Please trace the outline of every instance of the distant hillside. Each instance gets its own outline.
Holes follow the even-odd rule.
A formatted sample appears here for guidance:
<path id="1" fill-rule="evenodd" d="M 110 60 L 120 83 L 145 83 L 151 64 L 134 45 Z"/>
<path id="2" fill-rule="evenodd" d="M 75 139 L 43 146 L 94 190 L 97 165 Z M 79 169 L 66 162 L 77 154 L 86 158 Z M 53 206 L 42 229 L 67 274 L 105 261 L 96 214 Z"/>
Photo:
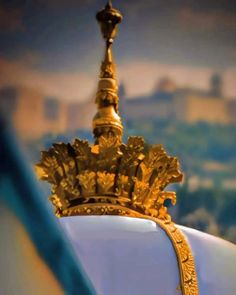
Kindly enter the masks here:
<path id="1" fill-rule="evenodd" d="M 218 182 L 221 179 L 232 178 L 236 179 L 236 125 L 219 125 L 203 123 L 189 124 L 178 122 L 172 122 L 168 120 L 131 120 L 126 122 L 128 133 L 129 135 L 138 134 L 145 137 L 149 144 L 162 143 L 171 155 L 175 155 L 180 158 L 181 163 L 184 170 L 189 176 L 196 174 L 203 178 L 205 177 L 209 177 Z"/>

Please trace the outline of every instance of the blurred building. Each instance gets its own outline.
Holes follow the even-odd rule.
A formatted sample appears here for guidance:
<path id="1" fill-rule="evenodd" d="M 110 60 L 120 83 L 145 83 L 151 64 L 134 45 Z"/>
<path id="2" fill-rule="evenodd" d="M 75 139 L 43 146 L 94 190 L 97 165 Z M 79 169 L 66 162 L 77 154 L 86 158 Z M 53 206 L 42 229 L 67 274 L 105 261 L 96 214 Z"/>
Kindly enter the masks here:
<path id="1" fill-rule="evenodd" d="M 164 119 L 169 118 L 174 116 L 173 100 L 175 91 L 176 91 L 176 86 L 171 80 L 167 78 L 162 78 L 159 82 L 153 93 L 149 96 L 135 97 L 125 101 L 125 107 L 127 117 L 132 120 L 137 118 L 144 119 L 150 119 L 154 118 L 159 119 Z"/>
<path id="2" fill-rule="evenodd" d="M 227 103 L 229 115 L 233 124 L 236 124 L 236 98 L 235 100 L 232 100 L 228 101 L 228 105 Z"/>
<path id="3" fill-rule="evenodd" d="M 90 128 L 92 118 L 95 112 L 95 106 L 93 102 L 79 103 L 69 103 L 52 96 L 48 96 L 38 90 L 25 87 L 16 87 L 9 86 L 0 89 L 0 114 L 5 117 L 9 118 L 15 128 L 18 135 L 24 139 L 36 139 L 48 133 L 57 134 L 64 133 L 67 131 L 73 131 L 79 129 L 86 129 Z"/>
<path id="4" fill-rule="evenodd" d="M 38 138 L 47 133 L 58 133 L 65 132 L 67 119 L 66 104 L 62 101 L 60 101 L 54 97 L 46 96 L 44 94 L 37 90 L 26 87 L 5 87 L 0 90 L 0 110 L 2 115 L 6 116 L 10 119 L 18 134 L 23 138 Z"/>
<path id="5" fill-rule="evenodd" d="M 175 93 L 173 99 L 173 115 L 177 120 L 184 121 L 188 123 L 193 123 L 201 121 L 205 122 L 212 123 L 228 124 L 233 123 L 233 117 L 229 110 L 229 103 L 225 98 L 221 97 L 212 96 L 211 93 L 205 93 L 205 92 L 192 89 L 178 89 Z M 236 113 L 233 115 L 236 116 Z"/>
<path id="6" fill-rule="evenodd" d="M 92 128 L 92 121 L 93 117 L 95 114 L 96 110 L 96 106 L 93 99 L 91 101 L 80 103 L 71 103 L 68 105 L 67 122 L 67 130 L 70 131 L 74 131 L 77 129 L 88 129 Z"/>
<path id="7" fill-rule="evenodd" d="M 230 100 L 223 96 L 223 85 L 221 77 L 218 75 L 213 75 L 210 82 L 210 86 L 208 91 L 190 88 L 180 88 L 176 87 L 175 83 L 168 78 L 164 78 L 160 80 L 154 92 L 150 96 L 136 97 L 126 101 L 126 113 L 129 119 L 141 118 L 142 119 L 173 119 L 179 121 L 183 121 L 187 123 L 195 123 L 201 121 L 209 123 L 230 124 L 236 124 L 236 100 Z"/>
<path id="8" fill-rule="evenodd" d="M 174 82 L 168 78 L 164 78 L 159 81 L 151 95 L 126 99 L 126 94 L 124 85 L 120 85 L 120 112 L 123 118 L 124 124 L 127 118 L 132 119 L 168 119 L 192 123 L 203 121 L 208 123 L 231 124 L 236 124 L 236 100 L 229 100 L 223 96 L 223 84 L 220 75 L 214 75 L 210 82 L 210 86 L 208 91 L 190 88 L 178 88 Z M 51 133 L 59 134 L 80 129 L 90 129 L 93 116 L 94 116 L 96 107 L 93 100 L 85 102 L 67 102 L 45 94 L 37 90 L 25 87 L 5 87 L 0 89 L 0 113 L 10 118 L 18 133 L 21 137 L 29 139 L 38 138 L 46 134 Z"/>

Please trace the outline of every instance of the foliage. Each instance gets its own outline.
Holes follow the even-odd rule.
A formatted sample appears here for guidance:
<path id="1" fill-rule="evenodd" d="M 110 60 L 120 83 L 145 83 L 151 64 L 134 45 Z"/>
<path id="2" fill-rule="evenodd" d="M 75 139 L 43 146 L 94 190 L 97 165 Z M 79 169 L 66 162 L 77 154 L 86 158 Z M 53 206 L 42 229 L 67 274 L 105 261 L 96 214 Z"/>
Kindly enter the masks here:
<path id="1" fill-rule="evenodd" d="M 178 190 L 177 195 L 178 202 L 177 203 L 178 207 L 178 211 L 176 217 L 176 221 L 184 224 L 207 232 L 212 234 L 216 234 L 226 238 L 236 243 L 236 237 L 235 233 L 236 223 L 236 190 L 223 190 L 216 187 L 212 188 L 206 189 L 201 188 L 197 190 L 192 192 L 188 189 L 187 185 L 184 185 Z M 198 208 L 204 208 L 204 210 L 200 209 Z"/>
<path id="2" fill-rule="evenodd" d="M 126 122 L 128 130 L 127 135 L 133 135 L 138 134 L 144 136 L 147 141 L 151 144 L 156 143 L 162 143 L 171 155 L 177 155 L 180 159 L 184 169 L 187 174 L 196 173 L 207 174 L 207 172 L 202 169 L 202 164 L 208 161 L 214 161 L 227 164 L 230 168 L 228 171 L 216 172 L 217 176 L 230 175 L 235 176 L 236 170 L 236 125 L 213 125 L 201 122 L 196 124 L 187 124 L 185 123 L 167 120 L 155 120 L 147 122 L 140 120 L 134 120 Z"/>

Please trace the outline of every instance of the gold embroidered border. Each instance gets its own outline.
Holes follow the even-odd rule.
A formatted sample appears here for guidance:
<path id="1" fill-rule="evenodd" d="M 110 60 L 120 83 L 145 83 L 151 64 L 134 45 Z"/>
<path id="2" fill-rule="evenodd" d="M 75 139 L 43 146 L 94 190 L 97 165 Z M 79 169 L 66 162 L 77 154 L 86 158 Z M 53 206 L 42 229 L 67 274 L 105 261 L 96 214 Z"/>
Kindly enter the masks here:
<path id="1" fill-rule="evenodd" d="M 161 227 L 169 238 L 174 248 L 176 255 L 178 263 L 180 276 L 180 288 L 183 295 L 199 295 L 198 283 L 196 270 L 194 258 L 190 247 L 184 235 L 180 229 L 171 221 L 166 221 L 152 217 L 144 215 L 136 211 L 123 207 L 119 205 L 105 204 L 98 204 L 94 203 L 96 204 L 80 205 L 63 211 L 57 215 L 61 217 L 65 216 L 86 215 L 115 215 L 147 219 L 153 221 Z"/>
<path id="2" fill-rule="evenodd" d="M 146 218 L 151 220 L 157 223 L 165 232 L 171 241 L 176 253 L 178 263 L 181 282 L 181 290 L 183 295 L 198 295 L 199 293 L 197 276 L 194 258 L 190 247 L 184 235 L 180 229 L 176 227 L 176 225 L 172 222 L 166 222 L 159 219 L 147 216 Z"/>

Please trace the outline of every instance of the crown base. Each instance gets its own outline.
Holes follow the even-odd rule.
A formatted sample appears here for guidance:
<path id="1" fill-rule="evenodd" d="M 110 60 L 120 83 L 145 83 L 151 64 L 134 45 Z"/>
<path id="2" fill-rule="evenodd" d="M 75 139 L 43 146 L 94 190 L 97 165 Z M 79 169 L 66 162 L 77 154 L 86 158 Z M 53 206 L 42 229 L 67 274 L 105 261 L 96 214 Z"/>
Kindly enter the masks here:
<path id="1" fill-rule="evenodd" d="M 109 215 L 124 216 L 128 217 L 145 218 L 157 218 L 166 222 L 171 222 L 171 218 L 170 215 L 166 214 L 161 214 L 161 211 L 157 216 L 153 216 L 149 213 L 145 214 L 140 208 L 128 208 L 127 205 L 123 206 L 119 204 L 103 203 L 94 203 L 92 204 L 88 203 L 86 204 L 82 204 L 61 210 L 59 209 L 55 212 L 57 217 L 81 216 L 96 215 Z"/>

